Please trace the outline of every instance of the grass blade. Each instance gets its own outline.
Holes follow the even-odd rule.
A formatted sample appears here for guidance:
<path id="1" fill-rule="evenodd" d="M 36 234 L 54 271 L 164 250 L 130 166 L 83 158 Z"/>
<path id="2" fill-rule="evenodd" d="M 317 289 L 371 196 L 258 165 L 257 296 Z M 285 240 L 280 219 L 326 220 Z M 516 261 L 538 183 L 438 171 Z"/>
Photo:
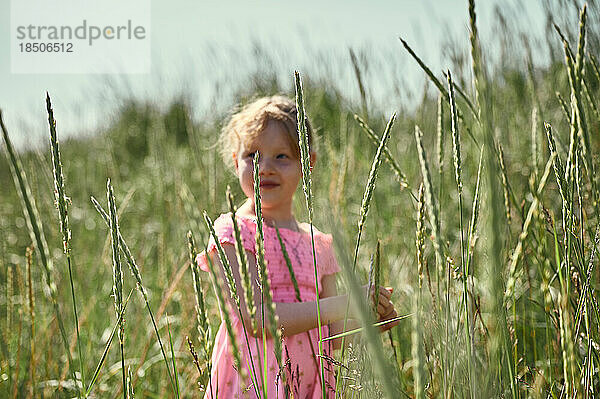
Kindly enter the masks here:
<path id="1" fill-rule="evenodd" d="M 360 328 L 353 329 L 334 335 L 326 337 L 323 340 L 324 342 L 340 338 L 362 332 L 365 330 L 363 327 L 358 327 Z M 394 318 L 382 321 L 376 322 L 371 325 L 374 327 L 378 327 L 383 326 L 390 323 L 408 318 L 414 316 L 414 313 L 409 313 L 409 314 L 398 316 Z"/>
<path id="2" fill-rule="evenodd" d="M 306 127 L 306 120 L 303 93 L 301 77 L 298 71 L 295 71 L 296 104 L 298 119 L 297 117 L 299 137 L 299 144 L 301 157 L 302 173 L 303 189 L 307 206 L 310 230 L 315 286 L 316 297 L 319 298 L 319 279 L 316 261 L 316 253 L 314 240 L 313 217 L 313 198 L 311 186 L 311 170 L 309 148 L 308 135 Z M 323 354 L 323 338 L 321 318 L 320 304 L 317 299 L 316 306 L 319 341 L 318 350 L 320 367 L 321 381 L 325 381 L 324 375 Z M 326 388 L 324 383 L 321 384 L 322 392 L 322 398 L 326 399 Z"/>
<path id="3" fill-rule="evenodd" d="M 280 370 L 284 367 L 282 360 L 282 352 L 283 354 L 281 330 L 278 327 L 278 319 L 273 301 L 268 269 L 265 258 L 264 235 L 260 189 L 259 156 L 258 150 L 254 156 L 253 162 L 254 196 L 256 218 L 257 222 L 256 233 L 256 260 L 258 273 L 261 283 L 261 291 L 262 299 L 261 308 L 262 312 L 264 357 L 264 373 L 263 375 L 264 385 L 266 385 L 267 375 L 266 341 L 264 321 L 265 313 L 265 304 L 269 319 L 268 328 L 273 341 L 273 347 L 275 356 Z M 277 371 L 282 376 L 284 388 L 287 394 L 286 375 Z M 265 389 L 265 398 L 266 396 L 266 386 Z"/>
<path id="4" fill-rule="evenodd" d="M 61 338 L 67 358 L 69 369 L 73 377 L 73 381 L 77 381 L 76 375 L 73 366 L 73 362 L 63 321 L 60 311 L 57 295 L 57 289 L 54 280 L 54 268 L 51 260 L 49 256 L 48 246 L 44 234 L 38 210 L 28 182 L 27 178 L 17 154 L 15 151 L 2 118 L 2 112 L 0 109 L 0 125 L 2 132 L 12 177 L 19 196 L 31 240 L 36 243 L 35 247 L 41 262 L 44 269 L 46 288 L 45 293 L 49 294 L 61 336 Z M 78 389 L 78 397 L 80 397 L 80 393 Z"/>
<path id="5" fill-rule="evenodd" d="M 210 338 L 209 340 L 210 331 L 203 290 L 202 289 L 198 267 L 196 260 L 197 253 L 196 253 L 194 237 L 191 231 L 188 231 L 187 235 L 188 241 L 188 248 L 190 255 L 190 268 L 192 272 L 194 289 L 196 302 L 196 311 L 197 315 L 198 329 L 200 336 L 200 341 L 202 344 L 205 359 L 209 364 L 210 358 Z"/>
<path id="6" fill-rule="evenodd" d="M 172 338 L 170 327 L 169 317 L 166 313 L 167 327 L 169 338 L 170 348 L 171 354 L 172 364 L 174 375 L 176 390 L 176 395 L 179 399 L 180 395 L 180 390 L 178 378 L 178 374 L 177 369 L 173 343 Z"/>
<path id="7" fill-rule="evenodd" d="M 123 281 L 119 249 L 118 228 L 118 221 L 114 194 L 112 185 L 109 178 L 107 181 L 107 196 L 110 218 L 110 225 L 112 249 L 113 281 L 113 295 L 116 314 L 119 315 L 123 306 L 123 299 L 122 295 Z M 124 361 L 124 319 L 121 317 L 118 335 L 121 353 L 122 388 L 124 399 L 127 399 L 126 371 Z"/>
<path id="8" fill-rule="evenodd" d="M 387 160 L 390 166 L 396 175 L 400 183 L 401 188 L 410 188 L 408 180 L 404 172 L 400 168 L 397 162 L 390 152 L 386 145 L 383 150 Z M 359 117 L 358 115 L 354 114 L 354 118 L 369 138 L 374 145 L 378 146 L 380 142 L 380 139 L 375 133 L 367 124 L 364 120 Z"/>
<path id="9" fill-rule="evenodd" d="M 392 368 L 384 353 L 381 341 L 374 325 L 373 317 L 370 306 L 365 299 L 364 294 L 364 290 L 360 285 L 356 276 L 353 270 L 349 265 L 346 252 L 338 250 L 337 253 L 340 253 L 342 258 L 342 272 L 346 282 L 349 292 L 349 299 L 352 300 L 358 310 L 358 314 L 365 336 L 369 353 L 373 358 L 372 364 L 375 371 L 383 388 L 384 397 L 391 399 L 397 397 L 397 389 L 394 383 L 396 379 L 392 372 Z M 339 249 L 346 247 L 337 242 L 336 245 Z M 344 340 L 345 336 L 341 338 Z"/>
<path id="10" fill-rule="evenodd" d="M 150 306 L 147 293 L 142 281 L 140 270 L 129 248 L 121 234 L 120 229 L 117 222 L 117 231 L 120 249 L 124 254 L 131 272 L 134 276 L 136 280 L 136 286 L 141 294 L 152 322 L 153 326 L 161 351 L 162 356 L 167 369 L 167 373 L 174 392 L 175 392 L 175 386 L 166 355 L 155 318 Z M 110 228 L 110 217 L 106 211 L 102 207 L 100 203 L 92 196 L 90 198 L 95 208 L 101 216 L 107 226 Z"/>
<path id="11" fill-rule="evenodd" d="M 234 360 L 234 364 L 239 373 L 243 375 L 244 371 L 242 366 L 239 348 L 232 324 L 223 294 L 220 288 L 219 279 L 216 268 L 215 267 L 210 256 L 207 256 L 211 279 L 216 295 L 219 307 L 225 323 L 226 329 L 232 348 L 232 353 Z"/>
<path id="12" fill-rule="evenodd" d="M 48 93 L 46 93 L 46 104 L 48 117 L 50 136 L 50 142 L 53 165 L 55 204 L 59 214 L 60 228 L 63 238 L 63 251 L 66 256 L 71 290 L 74 319 L 76 334 L 81 380 L 81 390 L 85 385 L 85 377 L 81 347 L 81 341 L 79 331 L 79 322 L 73 278 L 71 250 L 71 231 L 69 227 L 68 210 L 68 204 L 65 192 L 61 158 L 56 129 L 56 121 L 54 117 L 50 98 Z"/>
<path id="13" fill-rule="evenodd" d="M 354 273 L 356 269 L 356 265 L 359 251 L 360 243 L 363 230 L 370 206 L 372 195 L 374 191 L 378 173 L 378 170 L 381 164 L 383 153 L 390 135 L 391 129 L 397 115 L 394 113 L 388 122 L 380 141 L 373 161 L 371 167 L 368 179 L 363 196 L 358 224 L 357 223 L 358 229 L 352 266 L 352 272 Z M 346 330 L 347 326 L 348 313 L 349 309 L 349 302 L 348 300 L 344 320 L 343 330 Z M 345 339 L 342 337 L 340 359 L 344 360 L 345 346 Z M 342 368 L 338 368 L 338 374 L 337 381 L 340 381 L 339 374 Z M 336 382 L 336 392 L 338 389 L 338 382 Z"/>
<path id="14" fill-rule="evenodd" d="M 133 288 L 129 294 L 125 301 L 116 321 L 108 340 L 105 346 L 103 353 L 93 374 L 91 378 L 90 383 L 85 393 L 85 397 L 89 396 L 96 381 L 109 350 L 115 335 L 115 333 L 120 326 L 125 313 L 126 308 L 130 297 L 133 292 Z"/>

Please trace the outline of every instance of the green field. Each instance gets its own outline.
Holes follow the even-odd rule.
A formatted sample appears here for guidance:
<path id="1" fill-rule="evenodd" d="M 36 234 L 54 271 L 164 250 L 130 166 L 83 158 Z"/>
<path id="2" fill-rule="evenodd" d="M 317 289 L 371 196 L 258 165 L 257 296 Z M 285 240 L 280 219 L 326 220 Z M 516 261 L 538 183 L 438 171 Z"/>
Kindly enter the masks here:
<path id="1" fill-rule="evenodd" d="M 321 231 L 334 233 L 339 265 L 351 270 L 361 217 L 365 217 L 356 264 L 358 281 L 367 282 L 372 256 L 380 242 L 381 283 L 395 288 L 393 300 L 400 315 L 410 315 L 388 334 L 356 338 L 342 359 L 340 397 L 390 397 L 597 397 L 600 393 L 600 267 L 599 263 L 600 217 L 598 158 L 600 147 L 600 73 L 598 59 L 598 9 L 595 1 L 579 17 L 559 26 L 568 38 L 563 42 L 554 27 L 547 32 L 555 53 L 548 67 L 535 67 L 527 47 L 498 66 L 485 62 L 476 28 L 475 9 L 470 8 L 470 43 L 460 43 L 465 54 L 450 69 L 454 85 L 441 73 L 429 71 L 418 50 L 405 43 L 407 62 L 420 62 L 433 87 L 414 111 L 399 111 L 384 152 L 376 150 L 390 116 L 371 104 L 368 94 L 353 102 L 338 88 L 335 75 L 329 81 L 303 76 L 306 112 L 316 130 L 318 160 L 312 176 L 314 223 Z M 213 121 L 195 121 L 185 96 L 164 107 L 134 99 L 125 103 L 108 129 L 90 137 L 61 140 L 60 115 L 56 114 L 61 164 L 55 163 L 58 145 L 12 153 L 7 138 L 19 134 L 17 126 L 6 126 L 0 161 L 0 326 L 0 397 L 82 397 L 90 386 L 90 397 L 120 397 L 124 386 L 131 386 L 137 398 L 198 397 L 208 380 L 202 348 L 211 346 L 199 336 L 193 275 L 190 268 L 187 233 L 191 229 L 201 250 L 209 239 L 202 212 L 214 218 L 227 210 L 226 189 L 230 184 L 236 205 L 245 199 L 234 174 L 225 168 L 215 144 L 227 112 Z M 108 214 L 107 181 L 114 187 L 115 211 L 121 234 L 136 262 L 148 302 L 144 301 L 124 254 L 120 255 L 123 272 L 122 301 L 133 291 L 124 313 L 123 345 L 119 345 L 119 327 L 104 361 L 100 361 L 118 320 L 113 297 L 113 236 L 89 197 L 95 197 Z M 256 96 L 282 92 L 294 98 L 292 70 L 287 91 L 265 70 L 263 78 L 254 77 L 238 90 L 243 103 Z M 212 340 L 220 322 L 217 302 L 207 274 L 200 275 L 205 297 Z M 363 72 L 378 65 L 365 51 L 364 57 L 352 57 L 357 86 L 363 87 Z M 377 153 L 381 158 L 367 214 L 364 192 Z M 304 194 L 299 186 L 294 211 L 298 220 L 309 220 Z M 346 292 L 353 282 L 342 272 L 337 287 Z M 152 311 L 165 351 L 163 356 L 148 308 Z M 186 337 L 190 338 L 200 358 L 195 366 Z M 376 136 L 372 140 L 354 115 L 370 127 Z M 76 303 L 79 339 L 72 304 Z M 99 362 L 101 367 L 93 384 L 92 378 Z"/>

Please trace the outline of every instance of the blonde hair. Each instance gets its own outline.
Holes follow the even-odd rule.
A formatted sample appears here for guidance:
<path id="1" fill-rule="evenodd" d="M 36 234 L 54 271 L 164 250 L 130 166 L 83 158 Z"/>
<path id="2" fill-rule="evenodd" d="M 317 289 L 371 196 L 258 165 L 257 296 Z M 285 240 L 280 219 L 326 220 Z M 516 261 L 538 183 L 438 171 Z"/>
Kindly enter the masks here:
<path id="1" fill-rule="evenodd" d="M 287 97 L 278 95 L 260 98 L 242 107 L 239 111 L 234 113 L 222 130 L 220 140 L 220 149 L 221 155 L 226 165 L 234 169 L 233 155 L 240 149 L 240 143 L 250 141 L 258 137 L 266 127 L 269 121 L 277 121 L 283 126 L 295 157 L 300 160 L 299 138 L 297 127 L 297 110 L 295 102 Z M 307 132 L 310 152 L 313 152 L 312 143 L 312 128 L 306 116 L 305 121 Z"/>

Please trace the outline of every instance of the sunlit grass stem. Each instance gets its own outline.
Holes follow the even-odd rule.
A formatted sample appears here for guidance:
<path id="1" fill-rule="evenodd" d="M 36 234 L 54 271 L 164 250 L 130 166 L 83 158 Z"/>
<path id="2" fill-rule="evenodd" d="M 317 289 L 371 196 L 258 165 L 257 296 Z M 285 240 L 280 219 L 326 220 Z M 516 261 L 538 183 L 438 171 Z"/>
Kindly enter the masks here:
<path id="1" fill-rule="evenodd" d="M 308 134 L 306 124 L 306 120 L 302 82 L 299 72 L 295 71 L 296 106 L 297 112 L 298 134 L 302 171 L 302 180 L 309 220 L 311 241 L 316 297 L 319 298 L 319 276 L 316 261 L 316 253 L 314 237 L 313 218 L 313 200 L 311 176 L 310 153 Z M 319 342 L 318 349 L 321 379 L 321 381 L 325 381 L 324 373 L 323 354 L 323 337 L 320 306 L 320 301 L 316 300 L 316 308 Z M 326 399 L 326 388 L 324 383 L 321 384 L 322 398 Z"/>
<path id="2" fill-rule="evenodd" d="M 386 145 L 383 150 L 390 167 L 396 175 L 401 187 L 410 189 L 409 183 L 405 173 L 401 169 L 398 163 L 389 150 Z M 359 125 L 367 135 L 367 136 L 375 146 L 379 146 L 380 140 L 372 129 L 368 126 L 366 122 L 359 117 L 359 116 L 355 114 L 354 117 Z M 410 193 L 412 194 L 414 199 L 414 194 Z"/>
<path id="3" fill-rule="evenodd" d="M 113 295 L 116 314 L 119 316 L 123 308 L 123 298 L 122 294 L 123 284 L 123 279 L 119 249 L 118 228 L 118 224 L 115 200 L 113 188 L 109 178 L 107 184 L 107 196 L 110 219 L 110 225 L 112 249 L 113 281 Z M 124 357 L 124 318 L 120 319 L 118 334 L 121 356 L 122 387 L 124 399 L 127 399 L 126 378 L 126 371 Z"/>
<path id="4" fill-rule="evenodd" d="M 30 394 L 33 398 L 35 396 L 36 376 L 35 372 L 36 364 L 35 357 L 36 353 L 35 346 L 35 301 L 33 284 L 32 273 L 32 262 L 34 247 L 33 249 L 33 244 L 26 248 L 26 254 L 27 296 L 28 298 L 28 311 L 30 320 L 30 361 L 29 363 L 31 383 L 30 388 Z"/>
<path id="5" fill-rule="evenodd" d="M 287 268 L 290 275 L 290 279 L 294 288 L 295 297 L 298 302 L 302 302 L 302 298 L 298 283 L 295 272 L 292 265 L 291 260 L 288 253 L 285 245 L 279 231 L 279 228 L 275 224 L 276 233 L 285 262 Z M 305 334 L 307 338 L 307 342 L 309 342 L 312 356 L 317 367 L 319 367 L 316 354 L 312 340 L 308 331 Z M 321 375 L 319 373 L 318 375 L 320 383 L 323 383 L 320 379 Z"/>
<path id="6" fill-rule="evenodd" d="M 55 316 L 61 336 L 61 340 L 66 354 L 69 368 L 73 377 L 73 381 L 77 381 L 67 337 L 62 316 L 60 310 L 56 285 L 54 279 L 54 268 L 49 253 L 47 242 L 45 238 L 40 216 L 25 173 L 20 160 L 12 144 L 2 117 L 2 112 L 0 109 L 0 125 L 5 143 L 5 148 L 9 162 L 12 177 L 20 199 L 23 212 L 27 225 L 30 238 L 35 243 L 35 247 L 44 270 L 44 280 L 46 287 L 45 293 L 50 296 Z M 78 398 L 81 395 L 78 389 Z"/>
<path id="7" fill-rule="evenodd" d="M 435 255 L 436 265 L 436 275 L 438 276 L 445 271 L 445 258 L 443 254 L 444 245 L 440 230 L 439 211 L 437 200 L 433 187 L 430 170 L 422 140 L 423 135 L 419 127 L 415 124 L 415 136 L 420 167 L 423 180 L 425 202 L 428 213 Z M 448 342 L 446 341 L 444 352 L 443 364 L 448 364 Z M 443 380 L 444 382 L 444 396 L 447 392 L 447 370 L 443 370 L 444 374 Z M 438 280 L 438 297 L 441 301 L 439 294 L 439 277 Z M 447 317 L 446 324 L 450 323 Z M 445 335 L 448 336 L 447 330 Z M 445 315 L 448 317 L 448 313 Z M 448 302 L 446 305 L 449 306 Z"/>
<path id="8" fill-rule="evenodd" d="M 234 303 L 235 309 L 231 309 L 237 311 L 240 320 L 244 320 L 241 307 L 241 303 L 231 266 L 215 230 L 213 222 L 205 211 L 204 214 L 204 218 L 209 235 L 214 241 L 216 245 L 218 257 L 223 267 L 225 277 L 225 281 L 229 291 L 230 296 Z M 257 376 L 251 352 L 248 334 L 245 328 L 242 328 L 246 345 L 248 350 L 249 355 L 250 369 L 253 388 L 257 397 L 259 397 Z M 240 375 L 242 379 L 246 376 L 245 369 L 238 368 Z M 219 290 L 220 285 L 215 285 L 215 290 Z M 224 317 L 229 318 L 229 313 L 223 315 Z M 211 256 L 207 253 L 206 253 L 207 260 Z M 223 311 L 228 310 L 224 306 Z"/>
<path id="9" fill-rule="evenodd" d="M 71 240 L 71 232 L 69 224 L 68 211 L 68 200 L 65 193 L 63 173 L 59 144 L 56 129 L 56 121 L 54 117 L 50 98 L 48 93 L 46 93 L 46 103 L 50 135 L 50 143 L 53 165 L 54 186 L 55 204 L 57 208 L 59 216 L 60 228 L 63 238 L 63 251 L 66 256 L 68 269 L 72 300 L 75 328 L 76 332 L 79 362 L 81 377 L 81 390 L 85 385 L 85 373 L 83 365 L 83 360 L 81 348 L 81 341 L 79 331 L 79 320 L 78 316 L 72 269 Z"/>
<path id="10" fill-rule="evenodd" d="M 141 273 L 137 264 L 133 256 L 120 231 L 120 229 L 117 222 L 117 233 L 119 241 L 119 246 L 125 257 L 130 270 L 136 281 L 136 286 L 141 294 L 151 319 L 165 365 L 167 369 L 167 373 L 174 392 L 175 392 L 175 383 L 172 376 L 164 348 L 153 312 L 151 309 L 146 289 L 142 281 Z M 106 225 L 110 228 L 111 225 L 110 216 L 102 207 L 100 203 L 92 196 L 90 199 L 96 210 L 100 214 Z"/>
<path id="11" fill-rule="evenodd" d="M 358 229 L 357 234 L 352 265 L 352 272 L 355 273 L 359 250 L 361 237 L 368 213 L 372 197 L 377 179 L 378 171 L 382 161 L 383 151 L 390 136 L 391 129 L 397 115 L 394 113 L 389 120 L 382 136 L 371 166 L 361 205 L 359 220 L 357 225 Z M 348 301 L 345 314 L 343 329 L 345 331 L 347 327 L 348 314 L 349 310 L 349 301 Z M 345 344 L 345 337 L 343 337 L 341 344 L 341 353 L 340 358 L 344 360 Z M 338 372 L 336 384 L 336 393 L 339 387 L 340 376 L 339 374 L 341 370 L 338 367 Z"/>
<path id="12" fill-rule="evenodd" d="M 199 268 L 197 262 L 197 254 L 195 242 L 193 234 L 190 229 L 187 234 L 188 242 L 188 249 L 191 263 L 190 268 L 192 272 L 193 281 L 196 304 L 196 310 L 199 336 L 199 340 L 202 347 L 203 355 L 207 370 L 209 387 L 212 399 L 214 396 L 212 385 L 212 367 L 211 352 L 210 329 L 204 294 L 201 283 Z M 194 362 L 201 374 L 200 367 L 191 340 L 187 338 L 190 350 L 194 358 Z"/>

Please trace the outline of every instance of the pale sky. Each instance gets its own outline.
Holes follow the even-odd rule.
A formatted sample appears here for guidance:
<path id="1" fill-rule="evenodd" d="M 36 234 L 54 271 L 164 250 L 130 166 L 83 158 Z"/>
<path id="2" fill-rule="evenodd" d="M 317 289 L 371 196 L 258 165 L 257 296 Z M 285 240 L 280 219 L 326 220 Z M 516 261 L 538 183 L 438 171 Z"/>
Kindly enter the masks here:
<path id="1" fill-rule="evenodd" d="M 358 91 L 349 66 L 348 47 L 360 52 L 368 50 L 374 57 L 371 74 L 367 71 L 372 96 L 382 103 L 387 81 L 381 78 L 378 83 L 376 74 L 385 70 L 406 80 L 406 89 L 419 93 L 425 82 L 423 73 L 402 47 L 397 37 L 403 37 L 437 74 L 450 66 L 441 49 L 449 35 L 468 49 L 468 19 L 467 0 L 377 1 L 338 0 L 332 1 L 198 1 L 185 0 L 151 1 L 151 30 L 152 72 L 146 75 L 12 74 L 10 68 L 10 0 L 0 0 L 0 107 L 13 140 L 19 144 L 46 143 L 47 127 L 44 99 L 47 90 L 52 97 L 61 137 L 74 134 L 92 132 L 109 122 L 121 98 L 127 95 L 153 100 L 163 105 L 182 91 L 190 96 L 194 104 L 197 118 L 207 117 L 213 103 L 222 111 L 235 102 L 229 91 L 242 84 L 242 79 L 257 70 L 256 58 L 272 59 L 271 71 L 287 86 L 291 88 L 293 71 L 297 69 L 305 76 L 316 78 L 322 75 L 330 76 L 335 86 L 345 88 L 351 98 L 357 98 Z M 491 31 L 494 5 L 500 4 L 504 7 L 522 3 L 517 0 L 477 1 L 479 27 L 484 42 L 495 34 Z M 523 1 L 525 10 L 520 16 L 535 34 L 543 32 L 545 20 L 537 1 Z M 390 108 L 409 106 L 416 101 L 406 93 L 385 103 Z M 260 43 L 264 55 L 252 56 L 254 43 Z"/>

